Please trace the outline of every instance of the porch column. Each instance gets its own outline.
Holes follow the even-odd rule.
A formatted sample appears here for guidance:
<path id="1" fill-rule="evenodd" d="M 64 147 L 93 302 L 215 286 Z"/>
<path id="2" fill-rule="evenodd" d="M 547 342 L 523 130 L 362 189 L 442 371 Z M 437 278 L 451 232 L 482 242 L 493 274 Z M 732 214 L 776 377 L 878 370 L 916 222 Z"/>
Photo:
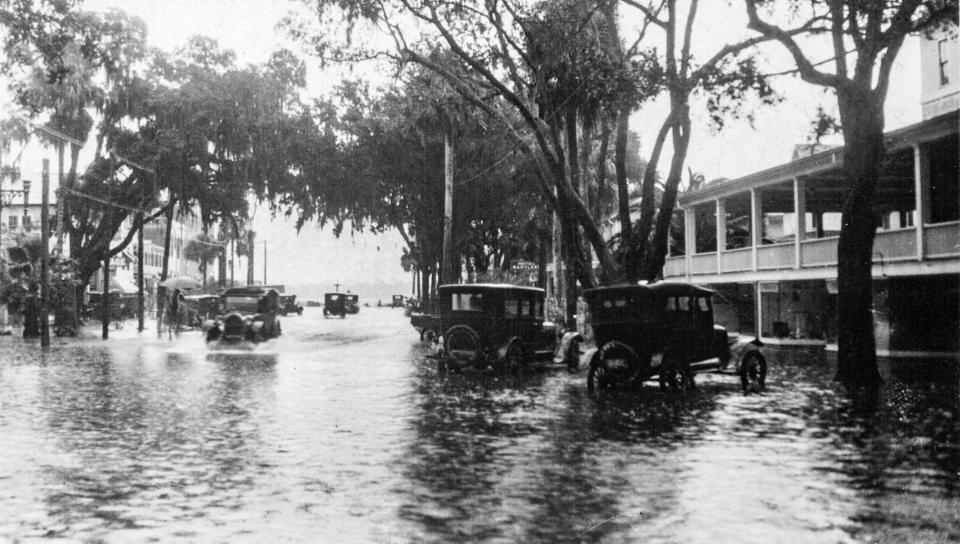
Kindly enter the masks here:
<path id="1" fill-rule="evenodd" d="M 924 224 L 930 220 L 930 174 L 929 161 L 927 149 L 918 144 L 913 145 L 915 206 L 914 224 L 916 240 L 916 260 L 922 261 L 925 255 L 924 238 Z"/>
<path id="2" fill-rule="evenodd" d="M 684 220 L 685 268 L 685 276 L 689 281 L 691 274 L 692 255 L 696 249 L 696 228 L 695 211 L 693 206 L 683 208 L 684 216 Z"/>
<path id="3" fill-rule="evenodd" d="M 805 182 L 799 178 L 794 178 L 793 183 L 795 223 L 795 227 L 796 231 L 794 249 L 794 269 L 798 269 L 802 267 L 802 259 L 801 244 L 805 235 L 805 215 L 806 211 L 805 194 Z"/>
<path id="4" fill-rule="evenodd" d="M 726 222 L 725 203 L 723 199 L 715 199 L 715 206 L 716 250 L 716 270 L 718 274 L 722 273 L 722 253 L 726 248 Z"/>
<path id="5" fill-rule="evenodd" d="M 758 268 L 758 249 L 762 241 L 760 230 L 761 204 L 760 193 L 755 189 L 750 189 L 751 209 L 751 224 L 750 226 L 752 270 L 757 272 Z"/>

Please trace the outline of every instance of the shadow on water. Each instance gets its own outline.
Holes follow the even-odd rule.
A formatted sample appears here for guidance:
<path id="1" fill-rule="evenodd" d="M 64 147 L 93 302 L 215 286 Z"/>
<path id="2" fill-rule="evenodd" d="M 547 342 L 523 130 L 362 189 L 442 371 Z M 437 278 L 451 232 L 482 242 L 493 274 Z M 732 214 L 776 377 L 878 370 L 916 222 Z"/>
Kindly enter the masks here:
<path id="1" fill-rule="evenodd" d="M 67 526 L 108 530 L 156 527 L 171 521 L 191 519 L 201 512 L 238 508 L 245 491 L 253 486 L 261 469 L 258 412 L 269 407 L 276 366 L 258 357 L 207 363 L 201 355 L 167 352 L 161 361 L 143 349 L 131 354 L 113 352 L 103 348 L 80 347 L 62 364 L 48 364 L 40 385 L 48 428 L 66 457 L 46 467 L 49 481 L 44 490 L 49 517 Z"/>

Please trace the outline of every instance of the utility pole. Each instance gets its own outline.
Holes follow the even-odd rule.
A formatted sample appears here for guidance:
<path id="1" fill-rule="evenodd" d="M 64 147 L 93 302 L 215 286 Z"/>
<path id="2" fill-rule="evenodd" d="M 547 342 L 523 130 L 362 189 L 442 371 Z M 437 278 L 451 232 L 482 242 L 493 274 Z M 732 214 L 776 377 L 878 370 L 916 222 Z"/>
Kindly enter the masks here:
<path id="1" fill-rule="evenodd" d="M 267 240 L 262 241 L 263 245 L 263 285 L 267 285 Z"/>
<path id="2" fill-rule="evenodd" d="M 144 330 L 144 242 L 144 235 L 143 231 L 144 225 L 144 214 L 142 211 L 137 214 L 137 226 L 138 230 L 137 237 L 138 242 L 137 255 L 137 274 L 138 278 L 137 282 L 138 294 L 138 333 Z"/>
<path id="3" fill-rule="evenodd" d="M 108 241 L 106 245 L 103 257 L 103 280 L 101 304 L 102 339 L 108 339 L 109 333 L 109 290 L 110 286 L 109 279 L 110 250 Z M 112 216 L 112 208 L 108 214 Z"/>
<path id="4" fill-rule="evenodd" d="M 255 232 L 251 230 L 248 233 L 248 245 L 247 254 L 248 258 L 247 277 L 247 285 L 250 286 L 254 284 L 254 275 L 255 253 Z"/>
<path id="5" fill-rule="evenodd" d="M 448 120 L 447 127 L 444 137 L 444 207 L 442 253 L 442 266 L 440 276 L 440 284 L 454 283 L 453 257 L 452 224 L 453 202 L 454 154 L 452 135 L 453 130 L 452 121 Z"/>
<path id="6" fill-rule="evenodd" d="M 50 227 L 48 215 L 49 201 L 49 159 L 43 159 L 42 166 L 41 221 L 41 250 L 40 279 L 41 283 L 40 294 L 40 316 L 41 346 L 46 348 L 50 345 L 48 300 L 49 302 L 49 231 Z"/>

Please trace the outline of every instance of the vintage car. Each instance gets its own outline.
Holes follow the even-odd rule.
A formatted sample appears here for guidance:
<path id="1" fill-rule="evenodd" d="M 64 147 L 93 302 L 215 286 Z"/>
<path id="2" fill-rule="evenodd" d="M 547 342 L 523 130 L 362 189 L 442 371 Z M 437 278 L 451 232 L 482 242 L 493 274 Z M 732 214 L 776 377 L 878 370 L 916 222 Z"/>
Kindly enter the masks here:
<path id="1" fill-rule="evenodd" d="M 187 326 L 197 328 L 201 328 L 204 322 L 217 316 L 220 312 L 220 296 L 208 294 L 206 295 L 187 295 L 183 297 L 188 310 L 187 317 Z"/>
<path id="2" fill-rule="evenodd" d="M 498 370 L 514 371 L 526 364 L 539 360 L 558 360 L 554 357 L 561 331 L 558 326 L 544 319 L 544 290 L 539 288 L 501 284 L 451 284 L 438 287 L 439 311 L 439 327 L 442 332 L 438 370 L 444 372 L 448 369 L 460 369 L 469 367 L 480 370 L 491 368 Z"/>
<path id="3" fill-rule="evenodd" d="M 343 295 L 343 301 L 345 312 L 351 314 L 355 314 L 359 312 L 358 294 L 350 294 L 348 293 Z"/>
<path id="4" fill-rule="evenodd" d="M 296 295 L 280 295 L 280 315 L 285 316 L 289 314 L 294 313 L 301 316 L 303 312 L 303 306 L 296 302 Z"/>
<path id="5" fill-rule="evenodd" d="M 405 306 L 405 299 L 404 295 L 393 295 L 392 298 L 391 308 L 401 308 Z"/>
<path id="6" fill-rule="evenodd" d="M 345 317 L 347 312 L 343 293 L 325 293 L 324 298 L 323 313 L 324 317 L 337 316 L 338 314 L 341 318 Z"/>
<path id="7" fill-rule="evenodd" d="M 220 297 L 220 312 L 215 318 L 206 320 L 202 326 L 207 342 L 233 343 L 246 341 L 255 343 L 281 336 L 281 325 L 277 316 L 279 308 L 279 293 L 273 289 L 268 289 L 261 286 L 228 288 Z"/>
<path id="8" fill-rule="evenodd" d="M 712 290 L 684 282 L 660 282 L 648 285 L 616 285 L 585 290 L 583 294 L 589 309 L 588 322 L 592 327 L 597 345 L 583 358 L 589 360 L 587 380 L 589 390 L 640 384 L 656 376 L 663 389 L 680 389 L 694 386 L 694 374 L 698 372 L 728 369 L 734 350 L 738 356 L 735 367 L 745 391 L 763 388 L 768 365 L 759 348 L 762 344 L 757 340 L 734 342 L 733 350 L 726 330 L 713 322 Z"/>

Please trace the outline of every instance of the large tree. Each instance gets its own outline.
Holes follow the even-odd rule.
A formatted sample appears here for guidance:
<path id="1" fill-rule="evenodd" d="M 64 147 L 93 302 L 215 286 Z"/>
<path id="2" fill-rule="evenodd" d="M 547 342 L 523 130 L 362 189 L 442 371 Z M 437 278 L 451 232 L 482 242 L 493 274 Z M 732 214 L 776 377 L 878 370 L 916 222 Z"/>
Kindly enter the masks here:
<path id="1" fill-rule="evenodd" d="M 79 262 L 79 273 L 84 282 L 100 266 L 104 255 L 117 255 L 132 239 L 143 222 L 165 214 L 169 220 L 174 209 L 197 209 L 205 226 L 226 218 L 241 219 L 246 215 L 248 193 L 270 202 L 280 195 L 277 187 L 292 187 L 299 172 L 290 165 L 302 163 L 312 150 L 300 143 L 311 138 L 315 127 L 297 95 L 305 83 L 305 67 L 289 53 L 278 52 L 263 66 L 236 67 L 231 51 L 221 50 L 212 39 L 194 38 L 172 56 L 147 48 L 143 23 L 116 10 L 102 14 L 77 11 L 71 2 L 0 3 L 0 21 L 6 29 L 4 72 L 11 77 L 17 100 L 36 124 L 46 123 L 44 134 L 56 134 L 54 144 L 70 143 L 70 169 L 62 184 L 61 200 L 69 203 L 63 228 L 70 236 L 70 255 Z M 82 176 L 77 176 L 79 151 L 95 128 L 93 160 Z M 120 243 L 112 243 L 126 219 L 142 211 Z"/>
<path id="2" fill-rule="evenodd" d="M 800 19 L 810 35 L 822 38 L 826 43 L 799 42 L 785 25 L 773 22 L 783 6 L 759 0 L 744 0 L 750 29 L 781 44 L 792 57 L 803 80 L 833 90 L 836 94 L 844 140 L 843 169 L 847 190 L 842 209 L 842 225 L 838 245 L 838 360 L 837 379 L 854 391 L 875 389 L 881 381 L 878 370 L 872 316 L 872 250 L 877 221 L 874 207 L 877 183 L 884 155 L 884 110 L 893 64 L 908 34 L 948 20 L 957 21 L 957 2 L 953 0 L 924 1 L 920 0 L 887 1 L 835 0 L 792 2 L 785 15 Z M 828 62 L 818 62 L 824 45 L 833 56 Z"/>

